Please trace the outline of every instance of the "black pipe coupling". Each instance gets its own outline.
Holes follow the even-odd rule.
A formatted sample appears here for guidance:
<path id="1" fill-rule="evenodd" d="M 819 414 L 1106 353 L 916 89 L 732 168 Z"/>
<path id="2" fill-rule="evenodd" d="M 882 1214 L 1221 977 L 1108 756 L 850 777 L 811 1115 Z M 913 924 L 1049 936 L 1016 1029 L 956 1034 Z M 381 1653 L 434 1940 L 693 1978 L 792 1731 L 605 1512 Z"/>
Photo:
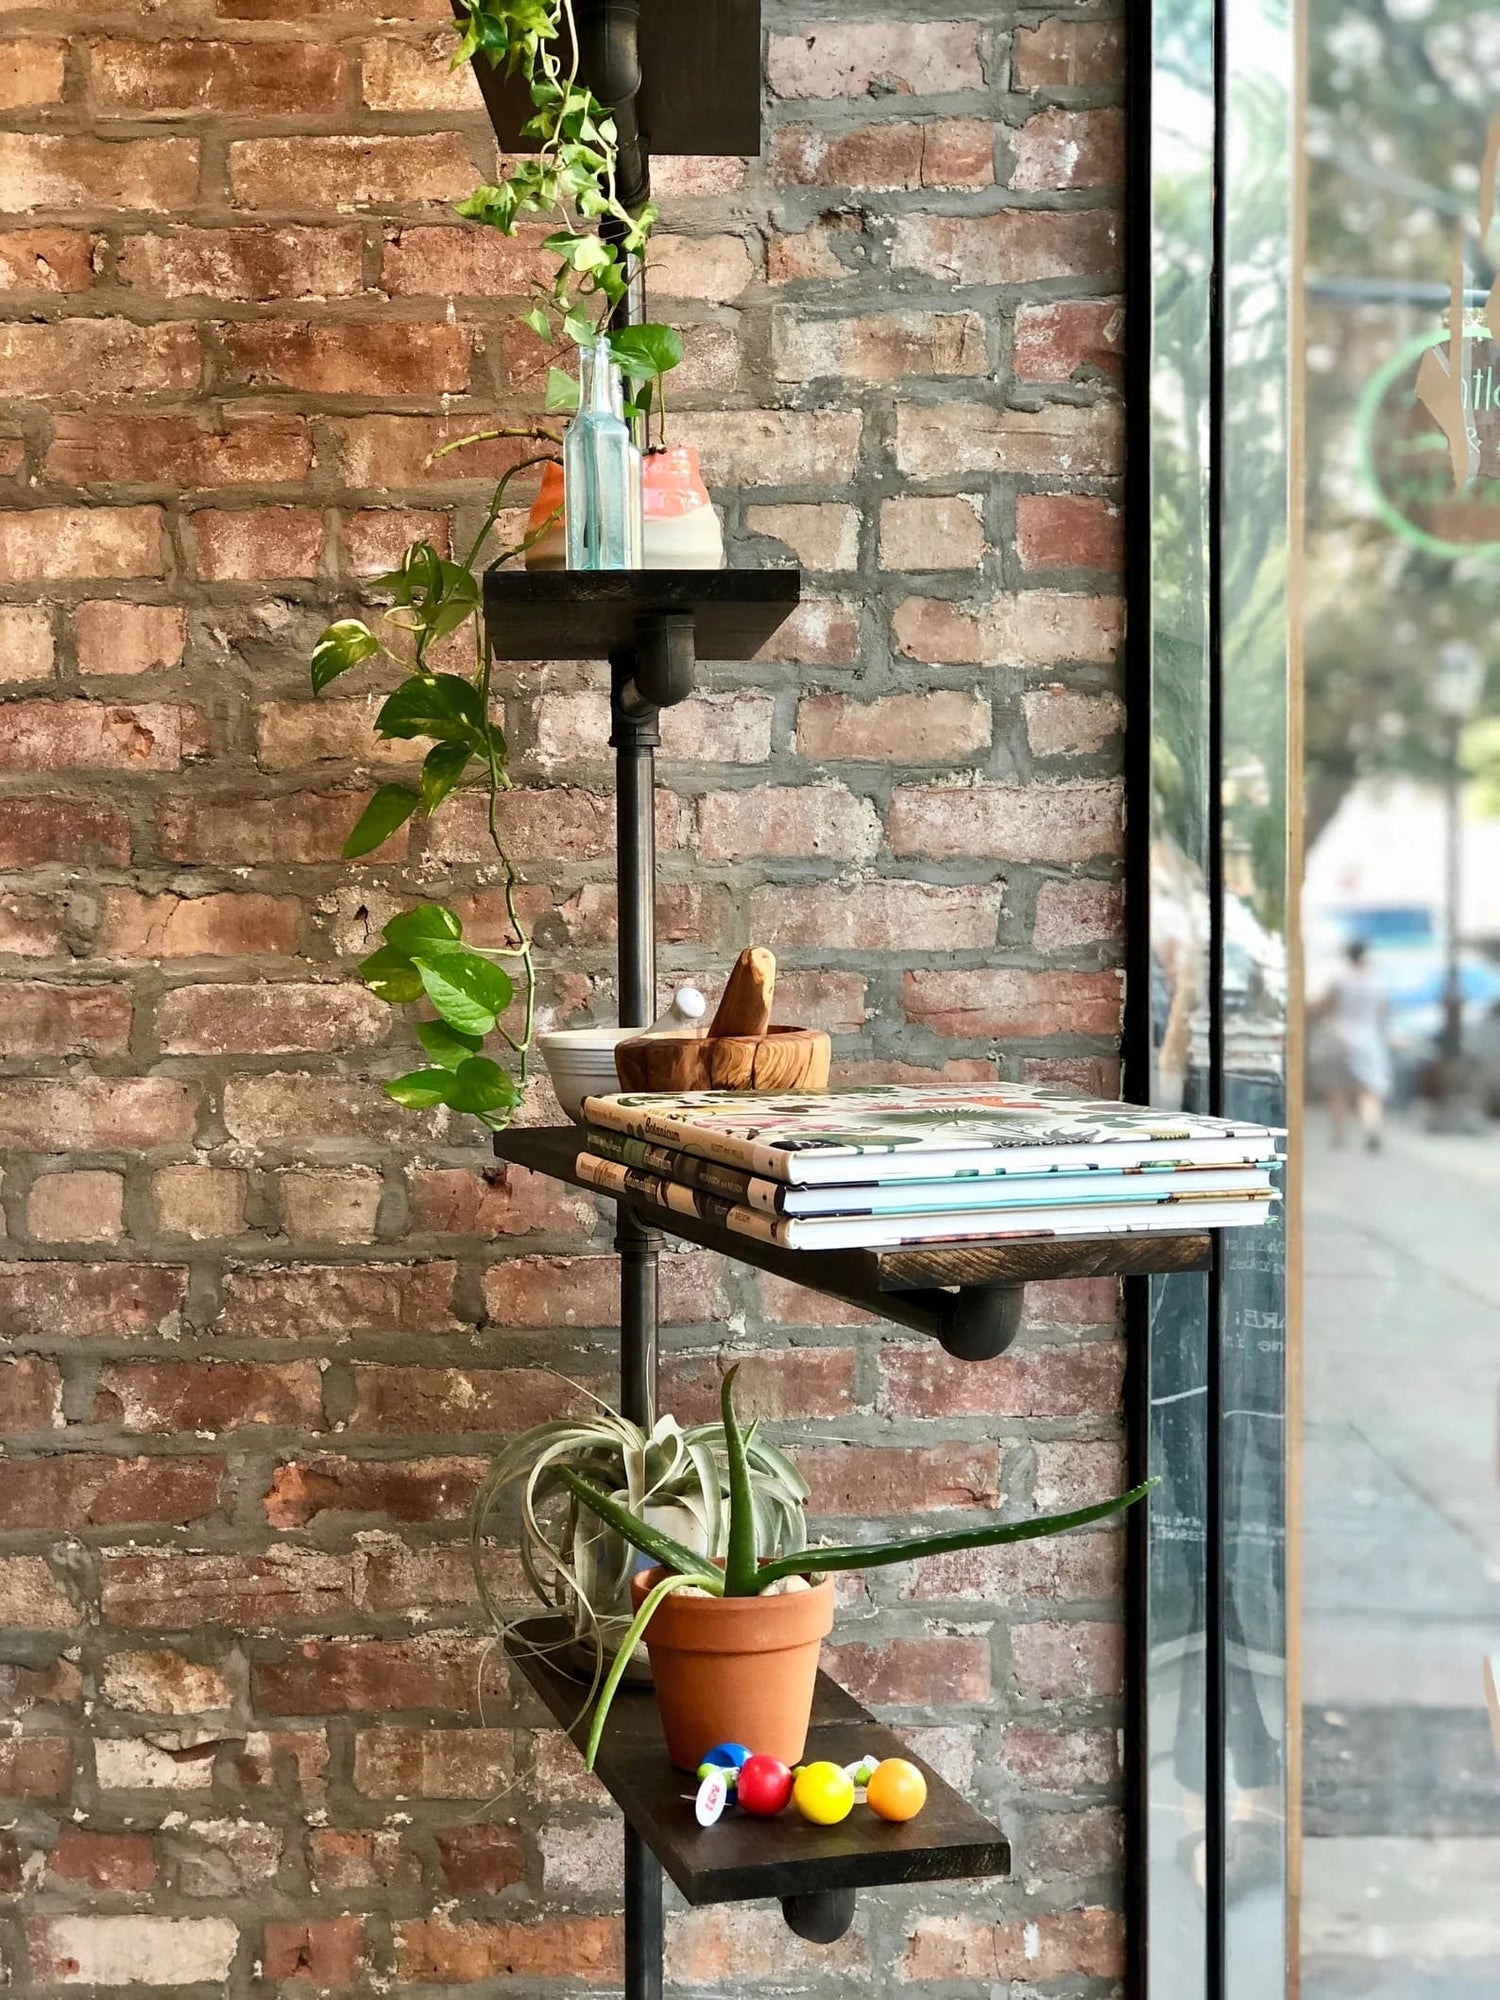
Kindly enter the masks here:
<path id="1" fill-rule="evenodd" d="M 617 141 L 616 190 L 622 205 L 634 215 L 643 207 L 650 194 L 649 161 L 640 132 L 636 101 L 642 83 L 639 50 L 640 0 L 574 0 L 580 78 L 614 119 Z"/>

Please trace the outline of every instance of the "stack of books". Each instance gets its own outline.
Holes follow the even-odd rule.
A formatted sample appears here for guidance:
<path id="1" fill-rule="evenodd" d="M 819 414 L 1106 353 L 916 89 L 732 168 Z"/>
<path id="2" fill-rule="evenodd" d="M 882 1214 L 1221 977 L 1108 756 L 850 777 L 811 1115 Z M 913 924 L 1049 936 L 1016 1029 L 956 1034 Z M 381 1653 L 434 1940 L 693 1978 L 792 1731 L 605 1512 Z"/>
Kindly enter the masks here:
<path id="1" fill-rule="evenodd" d="M 984 1088 L 878 1086 L 841 1092 L 778 1095 L 713 1091 L 667 1094 L 618 1093 L 584 1100 L 585 1144 L 575 1163 L 581 1180 L 611 1195 L 628 1195 L 783 1247 L 807 1249 L 883 1248 L 940 1242 L 1199 1231 L 1264 1224 L 1276 1197 L 1277 1131 L 1257 1124 L 1072 1097 L 1050 1086 L 1000 1085 Z"/>

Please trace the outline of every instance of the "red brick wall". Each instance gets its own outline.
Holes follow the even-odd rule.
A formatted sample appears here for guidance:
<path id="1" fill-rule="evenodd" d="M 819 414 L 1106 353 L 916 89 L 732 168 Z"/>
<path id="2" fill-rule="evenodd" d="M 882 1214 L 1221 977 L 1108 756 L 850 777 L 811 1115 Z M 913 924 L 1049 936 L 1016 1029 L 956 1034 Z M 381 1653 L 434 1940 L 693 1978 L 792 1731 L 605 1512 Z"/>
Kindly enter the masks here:
<path id="1" fill-rule="evenodd" d="M 111 10 L 5 11 L 0 148 L 0 681 L 0 1028 L 7 1359 L 0 1366 L 0 1685 L 16 1726 L 0 1740 L 0 1953 L 15 1991 L 75 1982 L 336 1988 L 376 1981 L 575 1992 L 617 1981 L 617 1826 L 486 1652 L 463 1542 L 465 1509 L 496 1440 L 565 1399 L 553 1369 L 608 1387 L 612 1352 L 608 1235 L 588 1201 L 490 1169 L 474 1134 L 385 1101 L 403 1030 L 353 977 L 379 923 L 417 893 L 456 893 L 480 924 L 495 902 L 477 818 L 463 807 L 356 868 L 338 846 L 377 770 L 364 692 L 308 700 L 310 641 L 415 531 L 459 537 L 478 516 L 486 467 L 427 454 L 516 396 L 541 354 L 512 316 L 525 256 L 449 215 L 490 154 L 469 80 L 444 68 L 441 0 L 206 0 Z M 1108 1083 L 1119 1015 L 1118 773 L 1117 28 L 1080 11 L 914 21 L 905 0 L 845 0 L 813 31 L 774 5 L 766 163 L 663 163 L 657 305 L 688 328 L 680 434 L 700 443 L 742 562 L 789 543 L 809 569 L 811 602 L 762 666 L 719 672 L 665 724 L 662 931 L 673 968 L 719 964 L 751 937 L 781 951 L 789 1013 L 831 1028 L 846 1076 L 1044 1074 Z M 685 1990 L 855 1985 L 984 1994 L 998 1981 L 1097 1996 L 1116 1978 L 1117 1539 L 1099 1535 L 1001 1560 L 969 1558 L 849 1591 L 837 1651 L 851 1685 L 896 1712 L 1016 1836 L 1016 1883 L 868 1898 L 853 1936 L 821 1955 L 757 1910 L 673 1918 L 673 1975 Z M 826 1525 L 1095 1494 L 1116 1478 L 1120 1358 L 1107 1286 L 1050 1293 L 1014 1356 L 979 1369 L 750 1274 L 683 1253 L 666 1260 L 671 1396 L 684 1415 L 708 1409 L 723 1351 L 751 1349 L 754 1399 L 800 1447 Z M 539 914 L 547 1005 L 559 1019 L 610 1018 L 610 816 L 602 673 L 537 670 L 505 691 L 527 786 L 506 809 Z"/>

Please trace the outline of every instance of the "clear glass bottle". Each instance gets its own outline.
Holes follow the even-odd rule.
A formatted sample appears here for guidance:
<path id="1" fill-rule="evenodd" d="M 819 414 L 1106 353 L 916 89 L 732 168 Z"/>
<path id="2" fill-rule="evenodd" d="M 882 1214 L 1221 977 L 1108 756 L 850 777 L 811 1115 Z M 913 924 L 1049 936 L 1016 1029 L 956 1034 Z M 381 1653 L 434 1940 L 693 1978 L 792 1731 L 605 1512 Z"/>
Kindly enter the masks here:
<path id="1" fill-rule="evenodd" d="M 642 460 L 623 413 L 623 389 L 620 372 L 611 355 L 607 338 L 602 335 L 593 349 L 580 349 L 580 403 L 564 437 L 564 485 L 568 568 L 572 570 L 622 570 L 642 567 Z"/>

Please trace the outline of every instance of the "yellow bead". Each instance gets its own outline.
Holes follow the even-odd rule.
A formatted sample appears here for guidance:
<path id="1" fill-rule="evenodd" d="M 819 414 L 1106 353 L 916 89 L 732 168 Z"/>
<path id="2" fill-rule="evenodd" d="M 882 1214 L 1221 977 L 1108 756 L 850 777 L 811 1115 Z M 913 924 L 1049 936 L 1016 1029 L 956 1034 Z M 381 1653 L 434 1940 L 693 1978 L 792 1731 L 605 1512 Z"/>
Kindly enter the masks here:
<path id="1" fill-rule="evenodd" d="M 837 1824 L 847 1817 L 854 1805 L 854 1786 L 841 1767 L 829 1761 L 817 1761 L 804 1767 L 795 1778 L 793 1802 L 798 1812 L 811 1823 L 822 1825 Z"/>

